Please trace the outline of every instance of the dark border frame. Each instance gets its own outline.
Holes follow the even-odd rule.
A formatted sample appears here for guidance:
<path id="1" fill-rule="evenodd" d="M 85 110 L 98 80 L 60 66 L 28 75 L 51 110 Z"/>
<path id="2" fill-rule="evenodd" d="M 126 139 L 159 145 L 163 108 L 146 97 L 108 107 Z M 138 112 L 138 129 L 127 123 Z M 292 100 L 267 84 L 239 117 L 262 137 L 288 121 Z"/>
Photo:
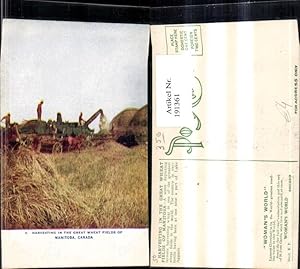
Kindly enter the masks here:
<path id="1" fill-rule="evenodd" d="M 2 18 L 49 20 L 75 21 L 98 22 L 127 23 L 136 23 L 157 25 L 162 24 L 197 23 L 218 22 L 243 21 L 297 19 L 300 27 L 300 0 L 193 0 L 90 0 L 1 0 L 1 28 L 2 28 Z M 152 156 L 151 147 L 151 132 L 152 128 L 150 119 L 149 126 L 149 146 L 148 150 L 149 162 L 148 184 L 149 188 L 148 192 L 149 196 L 149 237 L 150 239 L 151 219 L 151 161 Z M 149 45 L 148 76 L 148 114 L 150 118 L 152 114 L 152 95 L 151 91 L 152 83 L 151 40 Z M 298 259 L 298 268 L 300 268 L 300 259 Z M 300 32 L 298 26 L 299 40 L 300 38 Z"/>

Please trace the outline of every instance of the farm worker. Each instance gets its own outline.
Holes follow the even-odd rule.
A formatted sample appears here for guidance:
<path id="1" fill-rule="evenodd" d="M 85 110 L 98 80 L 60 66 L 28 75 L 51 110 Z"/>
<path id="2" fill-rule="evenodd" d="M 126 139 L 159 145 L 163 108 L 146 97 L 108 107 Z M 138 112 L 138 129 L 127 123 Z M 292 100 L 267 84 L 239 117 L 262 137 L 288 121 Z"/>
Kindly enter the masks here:
<path id="1" fill-rule="evenodd" d="M 85 122 L 85 120 L 83 118 L 83 114 L 84 113 L 80 112 L 79 119 L 79 126 L 83 126 Z"/>
<path id="2" fill-rule="evenodd" d="M 5 124 L 6 128 L 9 128 L 11 125 L 10 121 L 11 123 L 10 113 L 8 113 L 8 114 L 4 116 L 1 120 L 1 123 L 4 119 L 5 120 Z"/>
<path id="3" fill-rule="evenodd" d="M 19 144 L 21 140 L 20 134 L 19 132 L 17 123 L 12 123 L 7 133 L 8 142 L 10 147 L 18 149 L 15 146 Z"/>
<path id="4" fill-rule="evenodd" d="M 53 139 L 55 139 L 57 132 L 57 128 L 55 122 L 51 122 L 50 125 L 52 135 Z"/>
<path id="5" fill-rule="evenodd" d="M 12 137 L 16 142 L 20 142 L 21 139 L 18 127 L 19 126 L 15 123 L 13 123 L 12 126 L 11 130 L 12 129 L 11 135 L 12 133 Z"/>
<path id="6" fill-rule="evenodd" d="M 103 111 L 104 110 L 101 110 L 100 115 L 99 127 L 100 131 L 103 130 L 107 130 L 108 128 L 108 124 L 107 119 L 104 114 Z"/>
<path id="7" fill-rule="evenodd" d="M 14 149 L 18 149 L 19 145 L 20 145 L 21 139 L 17 124 L 15 123 L 13 123 L 8 130 L 7 134 L 8 144 L 9 148 Z"/>
<path id="8" fill-rule="evenodd" d="M 41 120 L 42 110 L 43 100 L 41 100 L 38 105 L 37 108 L 37 115 L 39 122 Z"/>

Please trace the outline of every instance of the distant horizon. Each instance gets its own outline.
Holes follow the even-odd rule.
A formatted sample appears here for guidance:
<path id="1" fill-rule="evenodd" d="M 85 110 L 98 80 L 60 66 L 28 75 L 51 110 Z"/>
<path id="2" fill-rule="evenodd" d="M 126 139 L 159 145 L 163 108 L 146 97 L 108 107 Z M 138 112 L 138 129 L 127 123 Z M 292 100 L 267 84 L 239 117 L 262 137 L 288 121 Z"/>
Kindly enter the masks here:
<path id="1" fill-rule="evenodd" d="M 144 25 L 50 21 L 4 19 L 3 24 L 1 59 L 1 119 L 6 113 L 11 112 L 11 121 L 20 123 L 24 120 L 31 120 L 37 118 L 36 108 L 40 100 L 44 101 L 43 107 L 42 120 L 55 120 L 58 112 L 62 114 L 63 121 L 76 122 L 81 111 L 85 120 L 92 116 L 97 110 L 102 109 L 109 122 L 119 113 L 125 109 L 133 107 L 139 109 L 148 103 L 147 96 L 147 66 L 149 38 L 149 27 Z M 99 117 L 89 125 L 93 129 L 98 130 Z"/>

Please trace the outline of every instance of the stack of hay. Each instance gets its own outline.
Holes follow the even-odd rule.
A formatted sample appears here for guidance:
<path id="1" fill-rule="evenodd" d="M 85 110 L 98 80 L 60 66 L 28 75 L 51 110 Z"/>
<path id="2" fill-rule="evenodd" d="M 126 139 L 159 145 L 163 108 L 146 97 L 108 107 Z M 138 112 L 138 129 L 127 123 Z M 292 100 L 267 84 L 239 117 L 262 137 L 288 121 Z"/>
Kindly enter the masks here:
<path id="1" fill-rule="evenodd" d="M 129 108 L 124 110 L 114 117 L 110 124 L 110 130 L 113 135 L 114 139 L 118 140 L 117 139 L 122 136 L 130 136 L 134 135 L 135 139 L 139 144 L 147 142 L 148 138 L 148 104 L 139 109 L 133 108 Z"/>
<path id="2" fill-rule="evenodd" d="M 124 136 L 127 135 L 128 129 L 131 121 L 133 117 L 138 110 L 137 108 L 128 108 L 122 111 L 113 118 L 110 124 L 110 130 L 112 134 L 114 139 L 118 139 L 120 136 Z"/>
<path id="3" fill-rule="evenodd" d="M 148 140 L 148 105 L 145 105 L 136 112 L 133 117 L 129 125 L 128 132 L 134 135 L 136 140 L 139 144 L 146 143 Z"/>
<path id="4" fill-rule="evenodd" d="M 48 156 L 30 151 L 23 148 L 15 152 L 8 152 L 2 159 L 5 168 L 2 175 L 1 182 L 1 193 L 2 199 L 1 203 L 2 213 L 2 224 L 4 229 L 15 229 L 20 228 L 24 229 L 35 228 L 65 228 L 94 227 L 98 226 L 97 220 L 94 219 L 83 199 L 59 176 Z"/>

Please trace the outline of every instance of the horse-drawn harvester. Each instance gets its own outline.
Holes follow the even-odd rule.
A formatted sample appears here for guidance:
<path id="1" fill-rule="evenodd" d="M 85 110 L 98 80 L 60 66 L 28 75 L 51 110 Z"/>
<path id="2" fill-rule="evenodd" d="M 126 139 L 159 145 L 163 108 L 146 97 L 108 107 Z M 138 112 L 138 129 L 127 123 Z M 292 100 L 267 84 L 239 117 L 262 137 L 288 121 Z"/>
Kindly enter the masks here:
<path id="1" fill-rule="evenodd" d="M 63 122 L 61 114 L 57 112 L 57 117 L 56 121 L 48 120 L 48 122 L 39 120 L 30 120 L 20 124 L 15 124 L 7 129 L 1 128 L 1 135 L 2 139 L 1 147 L 18 147 L 19 145 L 23 145 L 36 151 L 47 153 L 59 153 L 72 150 L 84 148 L 99 144 L 99 141 L 108 138 L 94 134 L 94 130 L 88 127 L 99 115 L 104 116 L 102 109 L 100 109 L 92 115 L 88 120 L 81 125 L 77 122 Z"/>

